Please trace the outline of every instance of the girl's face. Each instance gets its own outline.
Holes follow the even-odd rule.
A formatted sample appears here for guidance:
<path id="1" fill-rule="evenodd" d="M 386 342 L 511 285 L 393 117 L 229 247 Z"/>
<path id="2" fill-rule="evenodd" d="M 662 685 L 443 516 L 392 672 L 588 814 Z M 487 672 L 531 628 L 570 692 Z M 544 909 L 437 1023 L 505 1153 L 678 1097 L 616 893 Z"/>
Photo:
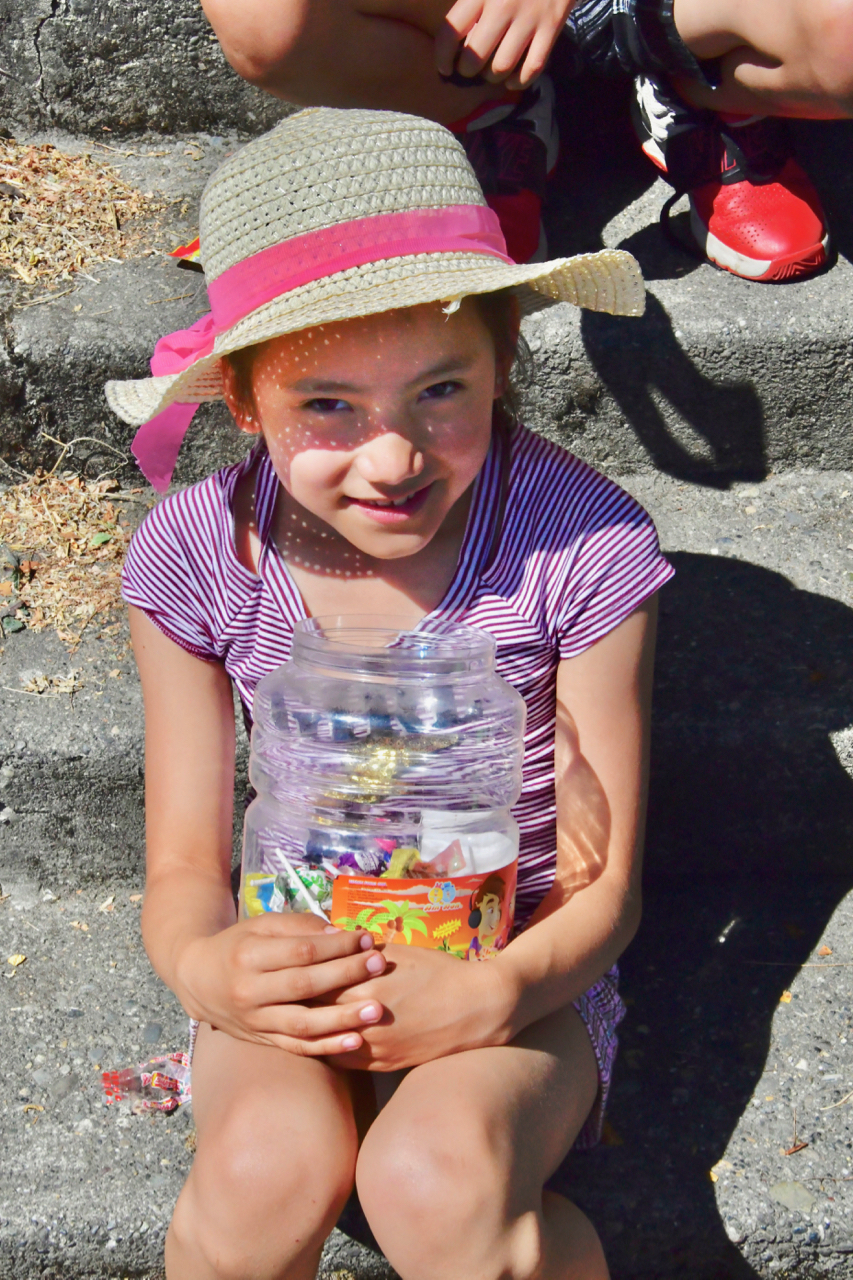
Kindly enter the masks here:
<path id="1" fill-rule="evenodd" d="M 494 343 L 474 304 L 469 299 L 449 318 L 436 303 L 318 327 L 271 340 L 258 350 L 252 368 L 254 409 L 239 405 L 231 369 L 224 367 L 226 398 L 241 429 L 263 432 L 274 469 L 291 499 L 368 556 L 386 560 L 413 555 L 427 545 L 480 471 L 490 446 L 493 401 L 504 389 L 504 374 L 496 368 Z M 303 535 L 310 540 L 310 521 Z"/>

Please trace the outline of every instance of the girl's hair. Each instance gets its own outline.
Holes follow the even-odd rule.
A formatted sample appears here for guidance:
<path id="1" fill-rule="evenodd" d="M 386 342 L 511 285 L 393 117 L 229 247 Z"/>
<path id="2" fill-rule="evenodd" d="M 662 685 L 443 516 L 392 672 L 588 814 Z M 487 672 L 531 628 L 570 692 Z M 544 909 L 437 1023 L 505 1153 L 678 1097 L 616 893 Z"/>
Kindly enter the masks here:
<path id="1" fill-rule="evenodd" d="M 514 423 L 519 418 L 519 390 L 528 381 L 531 356 L 526 341 L 518 329 L 519 317 L 517 299 L 511 289 L 505 289 L 489 293 L 469 295 L 492 339 L 498 364 L 510 370 L 507 388 L 496 404 L 504 419 Z M 229 364 L 235 376 L 237 394 L 241 403 L 252 412 L 256 410 L 252 388 L 252 375 L 255 356 L 260 344 L 256 344 L 226 355 L 221 358 Z"/>

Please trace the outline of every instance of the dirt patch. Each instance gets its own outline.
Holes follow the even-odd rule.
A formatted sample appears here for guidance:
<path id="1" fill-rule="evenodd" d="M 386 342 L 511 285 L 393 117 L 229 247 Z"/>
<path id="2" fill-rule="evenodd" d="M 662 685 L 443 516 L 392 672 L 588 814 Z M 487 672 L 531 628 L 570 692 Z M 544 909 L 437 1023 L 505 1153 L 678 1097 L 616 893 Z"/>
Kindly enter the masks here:
<path id="1" fill-rule="evenodd" d="M 0 496 L 0 622 L 4 635 L 27 628 L 37 631 L 52 627 L 73 652 L 86 629 L 95 623 L 109 635 L 121 627 L 120 575 L 124 556 L 133 529 L 124 508 L 139 502 L 141 490 L 123 492 L 114 478 L 86 481 L 68 472 L 60 475 L 39 473 L 26 481 L 7 488 Z"/>
<path id="2" fill-rule="evenodd" d="M 150 240 L 159 227 L 167 203 L 148 196 L 123 180 L 113 165 L 92 154 L 69 155 L 48 144 L 26 144 L 0 139 L 0 271 L 29 285 L 54 288 L 104 261 L 119 261 L 151 251 Z"/>

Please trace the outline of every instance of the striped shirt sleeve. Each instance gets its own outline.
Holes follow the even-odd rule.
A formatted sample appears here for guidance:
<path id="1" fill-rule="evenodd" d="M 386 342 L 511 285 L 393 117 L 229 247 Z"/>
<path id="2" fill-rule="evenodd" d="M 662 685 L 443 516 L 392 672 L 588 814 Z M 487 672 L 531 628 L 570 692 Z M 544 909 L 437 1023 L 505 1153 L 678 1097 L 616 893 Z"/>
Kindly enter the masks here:
<path id="1" fill-rule="evenodd" d="M 143 611 L 158 628 L 183 649 L 202 659 L 216 661 L 221 655 L 216 642 L 216 629 L 211 607 L 209 581 L 199 534 L 204 531 L 195 525 L 195 539 L 187 536 L 193 525 L 188 525 L 181 507 L 185 504 L 185 491 L 161 503 L 150 511 L 132 539 L 122 572 L 122 594 L 125 601 Z"/>
<path id="2" fill-rule="evenodd" d="M 655 527 L 648 513 L 629 495 L 606 479 L 593 473 L 594 481 L 587 488 L 586 498 L 574 516 L 575 529 L 561 567 L 561 583 L 556 610 L 556 629 L 560 659 L 567 659 L 582 653 L 615 628 L 674 575 L 674 570 L 661 552 Z"/>

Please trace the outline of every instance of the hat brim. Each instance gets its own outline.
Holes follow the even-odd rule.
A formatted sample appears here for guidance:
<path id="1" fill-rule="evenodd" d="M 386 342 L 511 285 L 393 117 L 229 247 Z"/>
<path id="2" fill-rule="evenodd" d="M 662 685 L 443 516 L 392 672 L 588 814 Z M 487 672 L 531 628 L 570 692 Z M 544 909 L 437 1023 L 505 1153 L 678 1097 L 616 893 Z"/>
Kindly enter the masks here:
<path id="1" fill-rule="evenodd" d="M 507 264 L 489 255 L 472 253 L 426 254 L 374 262 L 322 278 L 274 298 L 217 336 L 212 351 L 177 374 L 106 383 L 108 404 L 120 418 L 137 427 L 176 403 L 199 403 L 223 398 L 219 359 L 226 354 L 287 334 L 326 324 L 432 302 L 453 303 L 474 295 L 512 288 L 518 296 L 522 315 L 561 302 L 591 310 L 629 316 L 643 315 L 646 294 L 639 266 L 631 254 L 620 250 L 607 250 L 536 264 Z"/>

